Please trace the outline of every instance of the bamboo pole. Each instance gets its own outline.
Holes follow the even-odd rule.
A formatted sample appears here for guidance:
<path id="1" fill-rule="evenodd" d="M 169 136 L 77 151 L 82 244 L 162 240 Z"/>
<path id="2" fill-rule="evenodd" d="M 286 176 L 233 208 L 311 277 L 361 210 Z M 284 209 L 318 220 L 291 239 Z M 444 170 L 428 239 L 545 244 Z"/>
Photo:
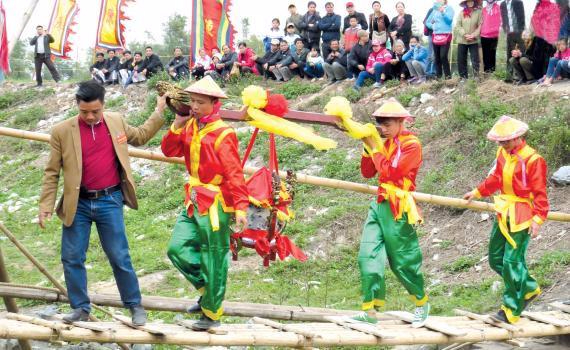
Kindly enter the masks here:
<path id="1" fill-rule="evenodd" d="M 295 333 L 300 335 L 306 338 L 314 338 L 318 337 L 318 334 L 310 330 L 298 329 L 288 324 L 281 323 L 266 319 L 258 317 L 253 317 L 252 320 L 255 323 L 264 325 L 282 331 Z"/>
<path id="2" fill-rule="evenodd" d="M 516 332 L 521 331 L 521 328 L 504 322 L 498 322 L 494 320 L 494 319 L 487 315 L 482 315 L 458 309 L 454 309 L 455 314 L 468 317 L 472 319 L 480 321 L 493 326 L 505 329 L 512 332 Z"/>
<path id="3" fill-rule="evenodd" d="M 73 326 L 60 322 L 44 320 L 44 319 L 34 317 L 15 313 L 9 313 L 5 316 L 7 319 L 19 321 L 26 322 L 37 325 L 50 328 L 58 332 L 58 333 L 63 330 L 68 330 L 74 327 Z"/>
<path id="4" fill-rule="evenodd" d="M 301 174 L 296 174 L 297 180 L 300 183 L 367 194 L 377 194 L 378 187 L 364 184 L 346 181 Z M 466 200 L 417 192 L 412 192 L 413 197 L 419 202 L 465 209 L 470 209 L 480 211 L 494 211 L 494 204 L 478 201 L 473 201 L 469 203 Z M 50 136 L 49 134 L 28 131 L 4 127 L 0 127 L 0 135 L 42 142 L 49 142 Z M 184 164 L 183 158 L 170 158 L 156 152 L 149 151 L 133 148 L 129 148 L 129 155 L 133 157 L 176 164 Z M 570 213 L 550 212 L 547 219 L 554 221 L 570 222 Z M 250 175 L 260 169 L 253 167 L 244 167 L 244 173 Z M 280 171 L 280 177 L 285 178 L 287 174 L 283 171 Z"/>

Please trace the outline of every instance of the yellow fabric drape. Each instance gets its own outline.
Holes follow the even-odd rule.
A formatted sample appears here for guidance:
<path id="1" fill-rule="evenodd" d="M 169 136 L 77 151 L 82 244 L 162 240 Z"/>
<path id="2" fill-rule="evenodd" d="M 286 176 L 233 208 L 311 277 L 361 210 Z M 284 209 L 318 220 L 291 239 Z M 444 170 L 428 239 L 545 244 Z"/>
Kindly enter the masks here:
<path id="1" fill-rule="evenodd" d="M 524 223 L 517 225 L 515 220 L 516 216 L 516 203 L 527 203 L 532 206 L 531 200 L 527 198 L 522 198 L 515 195 L 505 194 L 494 196 L 494 204 L 495 210 L 500 216 L 498 222 L 501 233 L 505 236 L 505 238 L 513 248 L 517 249 L 517 244 L 512 238 L 509 233 L 509 229 L 507 224 L 507 220 L 510 220 L 511 231 L 516 232 L 528 228 L 530 225 L 530 220 Z"/>
<path id="2" fill-rule="evenodd" d="M 402 189 L 392 184 L 387 183 L 383 183 L 379 185 L 384 189 L 385 189 L 390 203 L 395 203 L 397 197 L 399 200 L 399 211 L 394 220 L 398 220 L 402 218 L 404 211 L 408 216 L 408 223 L 414 225 L 412 224 L 420 223 L 423 221 L 420 214 L 415 202 L 414 198 L 410 192 Z"/>

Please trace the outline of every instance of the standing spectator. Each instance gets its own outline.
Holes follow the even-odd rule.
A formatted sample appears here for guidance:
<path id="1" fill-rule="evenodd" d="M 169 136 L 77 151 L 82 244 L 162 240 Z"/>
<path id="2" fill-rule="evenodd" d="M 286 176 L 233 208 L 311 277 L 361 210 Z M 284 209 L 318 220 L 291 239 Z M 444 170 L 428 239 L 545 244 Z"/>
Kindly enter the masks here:
<path id="1" fill-rule="evenodd" d="M 271 48 L 271 43 L 273 39 L 276 39 L 281 40 L 283 36 L 283 34 L 280 29 L 280 21 L 277 17 L 272 20 L 272 25 L 269 31 L 265 36 L 263 40 L 264 45 L 265 49 L 265 52 L 269 52 Z"/>
<path id="2" fill-rule="evenodd" d="M 103 68 L 103 72 L 105 75 L 106 83 L 111 84 L 118 83 L 118 73 L 120 62 L 119 57 L 117 57 L 114 49 L 110 49 L 106 51 L 108 56 L 105 62 L 105 67 Z"/>
<path id="3" fill-rule="evenodd" d="M 221 62 L 217 64 L 216 68 L 221 71 L 221 75 L 224 80 L 228 79 L 232 68 L 237 59 L 237 53 L 231 50 L 231 48 L 227 45 L 223 45 L 222 48 L 223 55 L 220 61 Z"/>
<path id="4" fill-rule="evenodd" d="M 289 66 L 292 62 L 292 58 L 288 42 L 283 39 L 280 43 L 280 49 L 276 57 L 274 66 L 270 63 L 268 70 L 275 76 L 277 81 L 289 81 L 291 78 L 291 71 L 289 70 Z"/>
<path id="5" fill-rule="evenodd" d="M 556 45 L 560 28 L 560 6 L 556 3 L 552 3 L 548 0 L 539 0 L 536 5 L 531 18 L 531 30 L 534 34 L 534 38 L 533 43 L 535 46 L 534 50 L 535 54 L 533 64 L 533 73 L 536 78 L 544 76 L 547 70 L 550 58 L 553 56 L 556 50 Z"/>
<path id="6" fill-rule="evenodd" d="M 96 54 L 96 59 L 95 64 L 91 65 L 90 70 L 93 81 L 94 80 L 101 84 L 105 84 L 106 80 L 105 74 L 103 70 L 105 69 L 106 63 L 103 52 L 99 52 L 97 53 Z"/>
<path id="7" fill-rule="evenodd" d="M 458 44 L 458 69 L 461 80 L 468 79 L 468 72 L 467 55 L 469 54 L 471 58 L 471 62 L 474 76 L 478 77 L 480 65 L 479 52 L 480 34 L 482 19 L 482 12 L 479 6 L 479 1 L 467 0 L 463 0 L 460 4 L 464 9 L 458 14 L 455 26 L 456 41 Z"/>
<path id="8" fill-rule="evenodd" d="M 332 40 L 330 44 L 330 48 L 331 50 L 328 56 L 327 56 L 323 65 L 324 70 L 331 84 L 342 80 L 346 79 L 347 68 L 347 53 L 341 48 L 338 40 Z"/>
<path id="9" fill-rule="evenodd" d="M 368 62 L 368 58 L 372 49 L 369 40 L 369 35 L 367 31 L 363 30 L 359 30 L 358 34 L 359 40 L 357 44 L 352 47 L 351 52 L 348 58 L 348 76 L 351 81 L 355 79 L 354 77 L 359 75 L 359 73 L 365 71 Z"/>
<path id="10" fill-rule="evenodd" d="M 44 30 L 43 26 L 39 25 L 36 28 L 37 32 L 37 36 L 36 36 L 30 40 L 30 45 L 34 47 L 34 58 L 36 78 L 36 83 L 39 88 L 43 84 L 42 75 L 42 67 L 44 63 L 50 72 L 51 75 L 55 82 L 60 82 L 60 76 L 51 59 L 51 52 L 49 44 L 54 42 L 54 38 Z"/>
<path id="11" fill-rule="evenodd" d="M 409 44 L 412 33 L 412 21 L 413 23 L 412 15 L 405 13 L 405 7 L 404 3 L 400 1 L 396 4 L 396 8 L 398 15 L 393 18 L 390 24 L 389 29 L 392 40 L 394 42 L 397 40 L 402 40 L 407 50 L 409 48 Z"/>
<path id="12" fill-rule="evenodd" d="M 357 17 L 355 15 L 351 15 L 349 19 L 349 27 L 345 29 L 344 34 L 344 47 L 345 51 L 350 52 L 352 48 L 358 41 L 358 36 L 359 26 Z"/>
<path id="13" fill-rule="evenodd" d="M 304 43 L 303 39 L 299 38 L 295 40 L 294 46 L 295 44 L 295 49 L 291 51 L 292 62 L 289 66 L 289 68 L 293 74 L 297 74 L 300 78 L 304 78 L 304 69 L 306 64 L 307 58 L 309 51 L 308 49 L 304 47 Z"/>
<path id="14" fill-rule="evenodd" d="M 433 10 L 432 6 L 428 11 L 425 17 L 423 22 L 424 28 L 424 34 L 428 39 L 428 61 L 426 69 L 426 76 L 432 77 L 436 75 L 435 66 L 435 59 L 433 41 L 433 33 L 432 22 L 427 20 L 430 19 Z"/>
<path id="15" fill-rule="evenodd" d="M 127 81 L 134 67 L 133 63 L 134 61 L 131 51 L 127 50 L 123 52 L 123 56 L 121 62 L 119 66 L 119 74 L 122 86 L 126 86 Z"/>
<path id="16" fill-rule="evenodd" d="M 272 62 L 279 52 L 280 41 L 277 39 L 273 39 L 271 42 L 271 46 L 270 51 L 266 52 L 263 57 L 254 56 L 253 59 L 255 60 L 258 72 L 266 79 L 269 77 L 269 73 L 268 69 L 269 67 L 269 63 Z"/>
<path id="17" fill-rule="evenodd" d="M 326 15 L 323 17 L 321 19 L 318 26 L 322 33 L 322 56 L 326 58 L 330 52 L 330 42 L 333 40 L 340 40 L 341 19 L 340 15 L 336 15 L 334 12 L 334 4 L 330 2 L 325 3 Z"/>
<path id="18" fill-rule="evenodd" d="M 522 0 L 504 0 L 500 6 L 501 10 L 502 24 L 503 29 L 507 36 L 507 76 L 506 81 L 511 83 L 513 76 L 513 68 L 510 64 L 513 50 L 517 50 L 521 52 L 525 52 L 524 42 L 522 38 L 522 34 L 525 29 L 525 14 L 524 5 Z"/>
<path id="19" fill-rule="evenodd" d="M 312 47 L 310 52 L 307 57 L 307 60 L 304 71 L 306 76 L 312 80 L 310 81 L 316 81 L 317 79 L 321 80 L 324 74 L 324 70 L 323 67 L 324 61 L 322 57 L 319 52 L 317 47 Z"/>
<path id="20" fill-rule="evenodd" d="M 255 55 L 254 51 L 250 48 L 248 48 L 246 42 L 240 42 L 238 45 L 238 49 L 239 51 L 237 61 L 233 64 L 238 67 L 241 74 L 254 74 L 259 75 L 259 73 L 256 66 L 255 59 L 254 60 Z"/>
<path id="21" fill-rule="evenodd" d="M 428 63 L 429 55 L 428 50 L 424 48 L 421 44 L 419 37 L 413 35 L 410 40 L 410 48 L 408 52 L 402 58 L 405 63 L 412 78 L 408 80 L 409 83 L 418 84 L 423 84 L 426 80 L 426 68 Z"/>
<path id="22" fill-rule="evenodd" d="M 436 71 L 436 76 L 440 79 L 444 73 L 446 79 L 451 79 L 451 72 L 449 58 L 449 52 L 452 40 L 452 24 L 454 15 L 454 11 L 452 7 L 447 5 L 447 0 L 436 0 L 433 7 L 433 11 L 427 21 L 431 27 L 433 31 L 434 59 Z"/>
<path id="23" fill-rule="evenodd" d="M 283 38 L 289 45 L 292 50 L 294 49 L 294 43 L 296 39 L 300 38 L 300 35 L 299 35 L 295 33 L 296 31 L 295 24 L 291 23 L 287 23 L 286 28 L 286 34 Z"/>
<path id="24" fill-rule="evenodd" d="M 499 32 L 501 27 L 502 21 L 500 7 L 496 0 L 487 0 L 487 5 L 483 8 L 482 13 L 481 38 L 482 53 L 485 73 L 493 73 L 496 68 L 496 51 L 498 44 Z"/>
<path id="25" fill-rule="evenodd" d="M 560 4 L 560 1 L 559 3 L 561 10 L 561 26 L 559 36 L 560 39 L 565 38 L 569 38 L 570 36 L 570 7 L 569 0 L 560 0 L 564 3 Z"/>
<path id="26" fill-rule="evenodd" d="M 206 50 L 202 47 L 199 51 L 199 54 L 195 61 L 194 65 L 192 68 L 191 75 L 197 80 L 198 80 L 204 77 L 205 72 L 211 65 L 212 61 L 211 57 L 206 54 Z"/>
<path id="27" fill-rule="evenodd" d="M 287 24 L 291 23 L 294 24 L 294 34 L 296 34 L 302 37 L 304 35 L 303 34 L 300 29 L 300 25 L 303 19 L 303 16 L 297 13 L 297 10 L 295 5 L 294 4 L 290 4 L 288 8 L 288 9 L 290 16 L 286 19 L 285 23 Z M 287 28 L 285 28 L 285 34 L 287 34 Z"/>
<path id="28" fill-rule="evenodd" d="M 567 44 L 566 39 L 559 39 L 557 43 L 557 50 L 553 57 L 550 58 L 549 64 L 546 75 L 545 75 L 541 84 L 539 85 L 547 87 L 551 86 L 554 80 L 561 77 L 561 74 L 564 72 L 570 73 L 570 49 Z"/>
<path id="29" fill-rule="evenodd" d="M 369 23 L 370 39 L 378 41 L 383 45 L 388 43 L 389 38 L 388 33 L 388 29 L 390 25 L 390 22 L 387 15 L 384 14 L 381 10 L 381 6 L 380 1 L 374 1 L 372 4 L 373 12 L 369 18 Z M 391 42 L 389 46 L 391 47 Z"/>
<path id="30" fill-rule="evenodd" d="M 403 41 L 399 39 L 395 41 L 394 48 L 392 55 L 392 59 L 390 60 L 390 64 L 386 64 L 384 68 L 384 73 L 387 77 L 389 76 L 393 79 L 399 79 L 401 83 L 405 82 L 409 74 L 406 63 L 403 58 L 406 53 L 406 49 L 405 45 Z"/>
<path id="31" fill-rule="evenodd" d="M 158 55 L 154 54 L 152 47 L 148 46 L 145 49 L 145 57 L 143 62 L 142 73 L 147 79 L 151 77 L 155 74 L 159 72 L 163 71 L 163 65 Z"/>
<path id="32" fill-rule="evenodd" d="M 177 81 L 183 79 L 188 79 L 190 74 L 189 69 L 189 64 L 187 59 L 183 56 L 181 47 L 176 47 L 174 50 L 174 56 L 169 62 L 166 66 L 166 69 L 173 80 Z"/>
<path id="33" fill-rule="evenodd" d="M 360 29 L 367 30 L 368 28 L 368 24 L 366 18 L 364 14 L 356 11 L 354 7 L 354 3 L 352 2 L 347 2 L 346 5 L 347 15 L 344 19 L 343 33 L 345 33 L 348 28 L 352 27 L 350 23 L 350 18 L 352 17 L 356 18 L 357 22 L 357 28 Z"/>
<path id="34" fill-rule="evenodd" d="M 319 23 L 321 19 L 320 15 L 316 10 L 316 3 L 313 1 L 308 1 L 308 12 L 304 15 L 299 28 L 303 30 L 308 49 L 312 49 L 315 46 L 320 53 L 320 46 L 321 32 L 319 28 Z"/>
<path id="35" fill-rule="evenodd" d="M 378 88 L 382 86 L 382 78 L 384 71 L 384 66 L 389 63 L 392 58 L 392 56 L 383 44 L 376 40 L 372 42 L 372 51 L 369 56 L 365 71 L 360 72 L 353 89 L 360 90 L 364 83 L 366 79 L 374 79 L 375 82 L 373 86 L 374 88 Z"/>

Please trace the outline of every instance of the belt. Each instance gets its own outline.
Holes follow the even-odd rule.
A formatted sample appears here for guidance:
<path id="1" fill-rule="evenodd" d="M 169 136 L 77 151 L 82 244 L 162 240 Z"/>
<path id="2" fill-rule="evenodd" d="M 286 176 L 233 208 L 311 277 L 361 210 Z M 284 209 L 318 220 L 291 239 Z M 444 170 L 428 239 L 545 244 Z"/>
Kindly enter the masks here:
<path id="1" fill-rule="evenodd" d="M 494 197 L 494 205 L 495 211 L 499 214 L 498 221 L 499 228 L 501 232 L 509 244 L 515 249 L 517 248 L 517 244 L 510 235 L 508 226 L 507 225 L 509 219 L 511 222 L 515 222 L 516 218 L 516 203 L 526 203 L 532 206 L 532 201 L 527 198 L 522 198 L 515 195 L 506 194 L 502 194 Z"/>
<path id="2" fill-rule="evenodd" d="M 207 183 L 208 184 L 202 183 L 197 177 L 190 176 L 187 189 L 190 195 L 185 204 L 187 209 L 192 205 L 198 206 L 197 194 L 193 187 L 201 187 L 206 189 L 215 193 L 213 200 L 208 209 L 209 216 L 210 222 L 212 226 L 213 231 L 219 231 L 219 224 L 218 205 L 219 201 L 222 196 L 221 189 L 219 185 Z"/>
<path id="3" fill-rule="evenodd" d="M 84 188 L 80 189 L 79 197 L 83 199 L 97 199 L 101 197 L 107 196 L 117 191 L 121 190 L 121 187 L 119 183 L 118 185 L 112 186 L 104 189 L 98 190 L 88 190 Z"/>
<path id="4" fill-rule="evenodd" d="M 398 220 L 402 218 L 404 211 L 408 216 L 408 223 L 414 225 L 412 224 L 420 223 L 423 221 L 417 207 L 414 199 L 412 195 L 409 191 L 404 190 L 392 184 L 388 183 L 383 183 L 379 185 L 386 191 L 388 199 L 391 203 L 395 203 L 396 198 L 399 199 L 399 212 L 395 215 L 395 219 Z"/>

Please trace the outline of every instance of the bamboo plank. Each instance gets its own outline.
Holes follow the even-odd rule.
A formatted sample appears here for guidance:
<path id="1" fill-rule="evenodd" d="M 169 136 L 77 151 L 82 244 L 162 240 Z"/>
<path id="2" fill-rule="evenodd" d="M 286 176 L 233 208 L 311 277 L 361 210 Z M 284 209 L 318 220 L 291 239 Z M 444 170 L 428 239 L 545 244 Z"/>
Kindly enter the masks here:
<path id="1" fill-rule="evenodd" d="M 280 330 L 280 331 L 291 332 L 295 333 L 307 338 L 315 338 L 319 335 L 311 331 L 295 329 L 292 325 L 280 323 L 271 320 L 265 319 L 258 317 L 253 317 L 252 320 L 254 323 L 261 324 Z"/>
<path id="2" fill-rule="evenodd" d="M 448 325 L 444 323 L 433 320 L 431 320 L 428 318 L 424 326 L 425 327 L 452 337 L 458 337 L 466 335 L 465 331 Z M 385 313 L 394 316 L 406 322 L 412 323 L 413 319 L 413 315 L 411 313 L 399 311 L 391 311 Z"/>
<path id="3" fill-rule="evenodd" d="M 505 329 L 511 332 L 518 332 L 522 330 L 522 329 L 513 325 L 503 322 L 499 322 L 487 315 L 482 315 L 462 310 L 456 309 L 453 311 L 457 314 L 481 321 L 487 324 L 497 327 Z"/>
<path id="4" fill-rule="evenodd" d="M 73 326 L 54 321 L 50 321 L 35 317 L 20 314 L 12 313 L 8 313 L 4 316 L 8 319 L 25 322 L 33 324 L 50 328 L 58 332 L 62 330 L 69 330 Z"/>
<path id="5" fill-rule="evenodd" d="M 559 327 L 570 327 L 570 321 L 566 320 L 562 320 L 551 316 L 550 315 L 546 315 L 534 312 L 528 312 L 526 311 L 522 313 L 522 316 L 526 317 L 535 321 L 536 321 L 553 325 Z"/>
<path id="6" fill-rule="evenodd" d="M 347 317 L 341 317 L 329 316 L 324 319 L 330 322 L 334 323 L 340 326 L 355 330 L 363 333 L 373 335 L 379 338 L 386 339 L 394 338 L 395 337 L 391 334 L 383 331 L 372 325 L 367 324 L 359 322 Z"/>
<path id="7" fill-rule="evenodd" d="M 570 305 L 567 305 L 560 302 L 554 302 L 549 304 L 551 305 L 551 306 L 566 313 L 569 313 L 570 315 Z"/>
<path id="8" fill-rule="evenodd" d="M 153 326 L 149 324 L 149 325 L 140 326 L 132 323 L 131 319 L 125 316 L 119 315 L 113 315 L 112 317 L 123 324 L 134 329 L 136 329 L 147 332 L 155 336 L 163 336 L 164 334 L 162 330 L 158 327 Z"/>

